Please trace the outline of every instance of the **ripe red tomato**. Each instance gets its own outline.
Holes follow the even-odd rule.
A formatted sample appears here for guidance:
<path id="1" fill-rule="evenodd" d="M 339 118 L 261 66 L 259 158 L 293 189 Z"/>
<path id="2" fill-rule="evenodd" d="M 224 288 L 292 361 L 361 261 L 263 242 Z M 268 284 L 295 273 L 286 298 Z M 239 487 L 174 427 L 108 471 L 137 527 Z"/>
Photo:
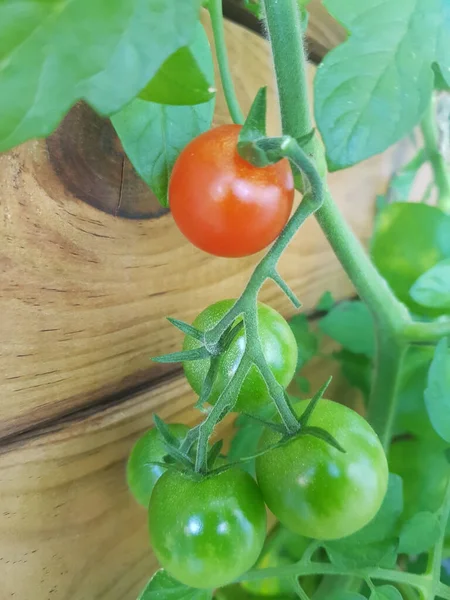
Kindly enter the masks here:
<path id="1" fill-rule="evenodd" d="M 286 223 L 291 212 L 294 195 L 294 181 L 289 162 L 285 160 L 263 168 L 257 168 L 240 157 L 237 150 L 238 137 L 241 127 L 237 125 L 223 125 L 205 132 L 189 143 L 179 156 L 172 171 L 169 187 L 169 204 L 174 219 L 181 231 L 194 245 L 211 254 L 224 257 L 238 257 L 250 255 L 263 249 L 276 239 Z"/>

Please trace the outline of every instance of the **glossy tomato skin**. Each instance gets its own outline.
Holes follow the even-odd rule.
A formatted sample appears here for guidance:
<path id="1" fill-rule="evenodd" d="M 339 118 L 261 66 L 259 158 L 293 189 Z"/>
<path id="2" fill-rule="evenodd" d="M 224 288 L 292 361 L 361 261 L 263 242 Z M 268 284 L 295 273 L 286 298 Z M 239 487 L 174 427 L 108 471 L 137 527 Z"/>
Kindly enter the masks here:
<path id="1" fill-rule="evenodd" d="M 258 303 L 258 320 L 259 332 L 266 360 L 276 379 L 283 387 L 287 387 L 295 372 L 297 364 L 297 344 L 291 329 L 286 321 L 277 311 L 262 303 Z M 265 382 L 255 367 L 252 367 L 241 388 L 234 410 L 236 411 L 255 412 L 271 402 Z M 237 369 L 245 347 L 245 334 L 242 330 L 235 338 L 225 354 L 221 358 L 219 371 L 210 398 L 210 403 L 214 405 L 226 385 L 230 377 Z M 222 300 L 208 307 L 194 320 L 193 325 L 203 331 L 211 329 L 228 311 L 233 305 L 236 300 Z M 194 391 L 199 394 L 211 361 L 203 360 L 185 362 L 183 366 L 187 378 Z M 187 350 L 198 347 L 201 343 L 186 335 L 182 349 Z"/>
<path id="2" fill-rule="evenodd" d="M 294 179 L 287 159 L 263 168 L 257 168 L 240 157 L 237 150 L 238 137 L 242 126 L 234 125 L 222 125 L 200 135 L 188 144 L 175 163 L 169 183 L 169 204 L 174 219 L 181 232 L 197 247 L 213 255 L 224 257 L 240 257 L 250 255 L 263 249 L 276 239 L 287 221 L 292 209 L 294 194 Z"/>
<path id="3" fill-rule="evenodd" d="M 154 428 L 143 435 L 135 444 L 130 454 L 127 464 L 127 480 L 128 486 L 136 501 L 147 508 L 154 487 L 157 481 L 166 471 L 163 467 L 153 464 L 151 461 L 162 462 L 166 453 L 162 437 L 156 428 Z M 189 429 L 185 424 L 170 424 L 168 427 L 170 432 L 181 441 L 186 435 Z"/>
<path id="4" fill-rule="evenodd" d="M 210 589 L 229 584 L 254 565 L 263 547 L 266 531 L 266 513 L 261 493 L 255 481 L 245 471 L 230 469 L 224 472 L 196 481 L 179 472 L 169 471 L 157 482 L 150 501 L 149 510 L 149 528 L 152 547 L 160 563 L 174 578 L 191 587 Z"/>
<path id="5" fill-rule="evenodd" d="M 310 436 L 296 437 L 286 445 L 271 451 L 256 459 L 256 474 L 265 502 L 278 519 L 288 528 L 307 537 L 322 540 L 336 539 L 348 536 L 365 526 L 377 514 L 386 493 L 388 478 L 388 469 L 386 457 L 379 439 L 369 424 L 357 413 L 345 406 L 322 398 L 318 404 L 308 424 L 326 429 L 347 451 L 342 453 L 320 439 Z M 275 443 L 280 434 L 267 429 L 261 440 L 262 447 Z M 294 407 L 298 415 L 302 415 L 308 403 L 306 399 Z"/>

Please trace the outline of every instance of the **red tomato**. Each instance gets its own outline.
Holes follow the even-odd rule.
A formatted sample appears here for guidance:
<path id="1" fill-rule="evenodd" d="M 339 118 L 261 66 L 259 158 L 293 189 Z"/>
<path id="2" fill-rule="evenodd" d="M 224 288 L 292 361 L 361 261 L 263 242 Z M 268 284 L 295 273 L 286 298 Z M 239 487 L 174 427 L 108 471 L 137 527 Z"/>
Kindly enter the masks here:
<path id="1" fill-rule="evenodd" d="M 276 239 L 286 223 L 291 213 L 294 195 L 294 181 L 289 162 L 285 160 L 263 168 L 257 168 L 240 157 L 237 150 L 238 137 L 241 127 L 237 125 L 223 125 L 203 133 L 188 144 L 176 161 L 169 184 L 169 203 L 173 217 L 180 230 L 194 245 L 211 254 L 224 257 L 238 257 L 250 255 L 263 249 Z"/>

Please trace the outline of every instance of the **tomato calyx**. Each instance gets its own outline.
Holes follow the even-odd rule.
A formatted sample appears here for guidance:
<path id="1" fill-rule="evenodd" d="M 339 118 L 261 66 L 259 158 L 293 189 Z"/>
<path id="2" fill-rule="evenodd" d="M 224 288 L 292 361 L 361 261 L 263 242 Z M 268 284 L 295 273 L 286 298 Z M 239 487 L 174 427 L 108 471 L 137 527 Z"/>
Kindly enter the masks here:
<path id="1" fill-rule="evenodd" d="M 288 136 L 274 137 L 273 138 L 267 137 L 266 128 L 267 96 L 267 87 L 263 87 L 258 91 L 239 136 L 238 151 L 241 157 L 253 165 L 259 167 L 265 167 L 273 164 L 281 160 L 285 155 L 283 152 L 285 145 L 289 143 L 292 138 Z M 319 139 L 314 128 L 305 135 L 295 139 L 298 145 L 312 158 L 316 153 L 315 148 Z"/>

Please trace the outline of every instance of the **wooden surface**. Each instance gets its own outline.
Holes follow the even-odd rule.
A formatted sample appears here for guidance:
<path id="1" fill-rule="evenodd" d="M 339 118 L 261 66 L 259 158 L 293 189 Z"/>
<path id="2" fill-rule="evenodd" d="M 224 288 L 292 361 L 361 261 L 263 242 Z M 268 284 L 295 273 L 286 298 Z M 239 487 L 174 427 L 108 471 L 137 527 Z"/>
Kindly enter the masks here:
<path id="1" fill-rule="evenodd" d="M 321 0 L 311 0 L 308 4 L 309 21 L 306 33 L 308 50 L 311 58 L 314 62 L 319 62 L 326 52 L 334 47 L 346 38 L 346 34 L 345 29 L 331 16 L 323 5 Z M 256 32 L 263 34 L 263 28 L 261 24 L 255 16 L 243 7 L 243 0 L 223 0 L 224 12 L 231 20 L 242 24 Z"/>
<path id="2" fill-rule="evenodd" d="M 167 371 L 150 363 L 150 356 L 178 349 L 181 338 L 164 318 L 167 314 L 190 322 L 202 308 L 219 299 L 238 296 L 258 257 L 230 260 L 213 258 L 189 245 L 132 170 L 109 126 L 85 108 L 77 106 L 49 141 L 33 141 L 0 157 L 0 304 L 1 326 L 0 367 L 0 437 L 10 436 L 94 403 L 108 403 L 127 391 L 149 384 Z M 351 286 L 315 222 L 311 218 L 294 240 L 281 261 L 280 269 L 309 311 L 327 288 L 339 299 L 352 293 Z M 391 160 L 386 155 L 330 177 L 331 188 L 341 208 L 357 235 L 366 243 L 370 233 L 375 195 L 384 187 Z M 259 86 L 269 83 L 269 129 L 276 132 L 278 120 L 269 51 L 265 41 L 235 24 L 226 25 L 232 67 L 242 107 L 247 110 Z M 91 205 L 103 198 L 114 211 L 121 196 L 123 216 L 134 198 L 144 219 L 119 218 Z M 260 298 L 286 314 L 293 311 L 278 289 L 267 284 Z M 215 123 L 229 121 L 222 93 L 218 94 Z"/>
<path id="3" fill-rule="evenodd" d="M 125 476 L 125 462 L 132 445 L 142 432 L 152 425 L 152 414 L 156 409 L 160 416 L 171 421 L 181 421 L 192 424 L 197 417 L 189 407 L 195 399 L 184 378 L 176 376 L 144 393 L 129 397 L 103 411 L 91 415 L 86 411 L 33 437 L 20 439 L 0 449 L 0 600 L 135 600 L 140 590 L 158 566 L 149 549 L 145 510 L 136 504 L 126 489 Z M 315 390 L 336 370 L 336 363 L 317 359 L 304 369 Z M 353 394 L 342 394 L 342 381 L 338 378 L 333 381 L 330 396 L 353 402 Z M 233 426 L 228 417 L 218 433 L 229 438 Z"/>

